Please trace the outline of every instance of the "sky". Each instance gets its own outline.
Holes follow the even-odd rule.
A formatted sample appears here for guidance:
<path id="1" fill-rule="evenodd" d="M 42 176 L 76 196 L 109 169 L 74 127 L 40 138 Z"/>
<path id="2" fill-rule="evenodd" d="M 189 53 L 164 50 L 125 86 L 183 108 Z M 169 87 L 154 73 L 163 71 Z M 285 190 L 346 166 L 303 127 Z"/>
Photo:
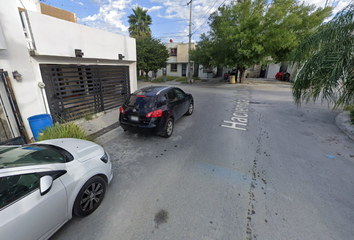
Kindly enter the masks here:
<path id="1" fill-rule="evenodd" d="M 189 32 L 190 6 L 187 5 L 191 0 L 38 0 L 41 2 L 59 8 L 75 13 L 79 24 L 97 28 L 118 34 L 129 36 L 128 27 L 129 27 L 128 16 L 134 13 L 131 10 L 137 6 L 143 7 L 152 18 L 152 25 L 150 25 L 153 37 L 160 39 L 165 43 L 169 41 L 187 43 L 189 40 L 188 36 Z M 224 4 L 229 4 L 232 0 L 193 0 L 192 7 L 192 42 L 198 42 L 201 34 L 208 32 L 208 18 L 211 13 L 217 10 L 218 7 Z M 334 13 L 339 11 L 347 5 L 352 0 L 327 0 L 329 4 L 335 6 Z M 324 7 L 326 0 L 302 0 L 307 4 L 314 4 L 318 7 Z"/>

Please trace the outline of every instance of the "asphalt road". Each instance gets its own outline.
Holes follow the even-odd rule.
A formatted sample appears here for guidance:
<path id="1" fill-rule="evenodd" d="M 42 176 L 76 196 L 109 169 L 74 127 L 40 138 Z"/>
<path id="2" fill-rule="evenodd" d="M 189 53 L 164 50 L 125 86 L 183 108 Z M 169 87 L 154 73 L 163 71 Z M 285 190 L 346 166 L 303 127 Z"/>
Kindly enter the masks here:
<path id="1" fill-rule="evenodd" d="M 334 118 L 338 114 L 325 106 L 317 104 L 304 105 L 299 109 L 293 103 L 290 86 L 285 84 L 245 85 L 180 85 L 185 91 L 193 94 L 195 101 L 195 110 L 193 115 L 184 117 L 176 122 L 174 132 L 170 139 L 154 136 L 146 136 L 125 132 L 120 128 L 114 130 L 97 139 L 109 153 L 114 164 L 114 177 L 100 208 L 90 216 L 82 219 L 74 218 L 55 234 L 51 239 L 108 239 L 133 240 L 137 239 L 170 240 L 190 239 L 201 240 L 230 239 L 354 239 L 354 154 L 353 141 L 343 134 L 335 124 Z"/>

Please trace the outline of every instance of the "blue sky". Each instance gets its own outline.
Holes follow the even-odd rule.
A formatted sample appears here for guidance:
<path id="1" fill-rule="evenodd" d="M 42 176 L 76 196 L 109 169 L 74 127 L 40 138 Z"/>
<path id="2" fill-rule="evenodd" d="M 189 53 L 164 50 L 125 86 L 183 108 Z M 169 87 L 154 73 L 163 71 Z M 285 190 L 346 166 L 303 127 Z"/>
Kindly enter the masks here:
<path id="1" fill-rule="evenodd" d="M 40 2 L 72 12 L 77 14 L 78 23 L 108 31 L 128 36 L 128 16 L 133 13 L 132 9 L 138 6 L 148 9 L 148 13 L 152 18 L 152 23 L 151 28 L 153 37 L 160 39 L 164 42 L 169 42 L 170 38 L 175 42 L 188 42 L 190 7 L 186 4 L 191 0 L 39 0 Z M 208 31 L 208 18 L 211 13 L 217 10 L 217 8 L 223 4 L 228 4 L 232 0 L 193 0 L 192 23 L 192 42 L 198 42 L 201 33 Z M 351 1 L 349 0 L 327 0 L 332 4 L 336 5 L 335 12 L 339 11 Z M 324 7 L 326 0 L 303 0 L 307 4 L 314 4 L 320 7 Z"/>

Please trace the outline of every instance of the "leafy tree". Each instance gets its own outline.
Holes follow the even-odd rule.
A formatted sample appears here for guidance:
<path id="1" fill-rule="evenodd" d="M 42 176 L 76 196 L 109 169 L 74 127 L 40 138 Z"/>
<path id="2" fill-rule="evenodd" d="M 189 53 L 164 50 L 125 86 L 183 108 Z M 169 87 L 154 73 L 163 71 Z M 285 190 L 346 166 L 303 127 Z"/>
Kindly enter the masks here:
<path id="1" fill-rule="evenodd" d="M 318 28 L 317 31 L 305 38 L 298 47 L 293 56 L 292 62 L 298 66 L 294 80 L 293 89 L 293 96 L 296 103 L 300 105 L 302 101 L 308 102 L 311 100 L 322 99 L 334 104 L 334 108 L 336 108 L 353 103 L 354 91 L 354 35 L 354 3 L 351 3 L 331 20 Z"/>
<path id="2" fill-rule="evenodd" d="M 203 33 L 200 37 L 201 40 L 198 43 L 195 50 L 192 49 L 190 52 L 190 56 L 191 60 L 195 62 L 197 64 L 201 64 L 206 67 L 217 66 L 218 64 L 217 59 L 215 59 L 215 56 L 217 56 L 217 53 L 213 52 L 217 49 L 215 48 L 214 47 L 213 43 L 210 38 L 210 37 Z"/>
<path id="3" fill-rule="evenodd" d="M 129 29 L 130 37 L 132 37 L 137 38 L 147 36 L 151 36 L 151 30 L 149 26 L 150 25 L 152 24 L 152 20 L 150 15 L 146 14 L 148 10 L 145 10 L 141 7 L 138 6 L 134 9 L 132 9 L 134 13 L 128 16 L 129 20 L 128 21 L 130 25 L 128 31 Z"/>
<path id="4" fill-rule="evenodd" d="M 306 6 L 295 0 L 274 0 L 268 3 L 268 0 L 239 0 L 233 2 L 229 5 L 224 5 L 211 15 L 209 19 L 209 24 L 211 29 L 208 35 L 204 38 L 201 47 L 197 47 L 195 53 L 191 54 L 196 62 L 202 62 L 208 59 L 213 62 L 218 66 L 235 66 L 240 72 L 242 81 L 246 68 L 254 64 L 258 64 L 265 61 L 271 57 L 273 62 L 289 61 L 290 54 L 296 47 L 306 34 L 314 30 L 331 12 L 331 8 L 319 8 L 316 10 L 314 6 Z M 202 52 L 206 52 L 208 58 L 201 58 Z M 208 46 L 206 51 L 203 46 Z"/>
<path id="5" fill-rule="evenodd" d="M 143 70 L 146 74 L 146 80 L 148 80 L 148 72 L 160 69 L 166 67 L 168 56 L 169 58 L 169 53 L 165 45 L 161 43 L 159 39 L 148 37 L 141 37 L 136 40 L 137 60 L 137 68 Z"/>

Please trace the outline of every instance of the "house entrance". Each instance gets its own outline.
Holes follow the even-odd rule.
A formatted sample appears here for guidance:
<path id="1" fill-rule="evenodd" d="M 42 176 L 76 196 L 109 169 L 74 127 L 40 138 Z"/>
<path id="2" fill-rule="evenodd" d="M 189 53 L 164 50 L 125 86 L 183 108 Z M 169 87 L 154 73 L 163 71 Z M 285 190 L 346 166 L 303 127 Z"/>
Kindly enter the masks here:
<path id="1" fill-rule="evenodd" d="M 40 67 L 43 81 L 45 84 L 46 95 L 53 121 L 56 122 L 70 121 L 84 117 L 88 115 L 112 109 L 121 106 L 130 92 L 129 73 L 129 66 L 111 66 L 89 65 L 47 65 L 41 64 Z"/>
<path id="2" fill-rule="evenodd" d="M 187 64 L 182 64 L 182 76 L 185 77 L 186 76 Z"/>
<path id="3" fill-rule="evenodd" d="M 0 69 L 0 145 L 21 145 L 26 143 L 26 134 L 22 120 L 12 89 L 10 80 L 7 72 Z"/>

